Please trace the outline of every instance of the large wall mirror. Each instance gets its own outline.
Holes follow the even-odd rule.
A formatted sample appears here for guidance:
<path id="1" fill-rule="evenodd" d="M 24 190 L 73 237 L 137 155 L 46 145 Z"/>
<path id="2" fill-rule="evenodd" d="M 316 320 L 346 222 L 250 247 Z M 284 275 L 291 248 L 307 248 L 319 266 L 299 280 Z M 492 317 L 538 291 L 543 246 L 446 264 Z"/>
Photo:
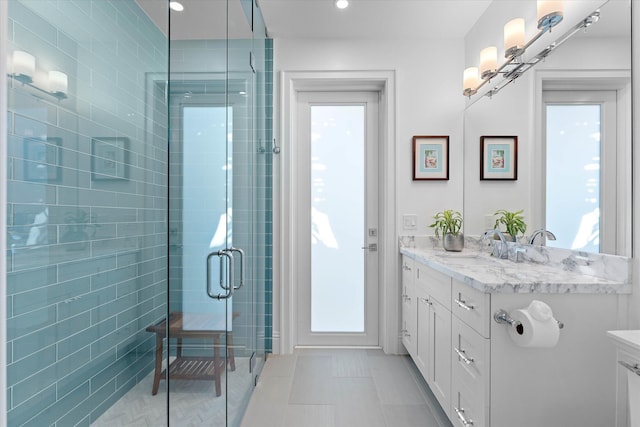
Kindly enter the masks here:
<path id="1" fill-rule="evenodd" d="M 490 98 L 480 93 L 468 101 L 464 116 L 464 204 L 465 234 L 478 235 L 493 227 L 495 219 L 493 215 L 499 209 L 514 211 L 523 209 L 529 235 L 537 229 L 547 229 L 555 234 L 557 241 L 547 241 L 547 245 L 576 250 L 631 256 L 632 180 L 631 111 L 631 2 L 627 0 L 611 0 L 595 4 L 601 15 L 598 22 L 579 32 L 553 51 L 548 57 Z M 481 179 L 481 170 L 490 166 L 493 155 L 502 154 L 513 162 L 517 152 L 517 176 L 507 174 L 510 179 Z M 495 19 L 497 8 L 523 8 L 523 17 L 535 12 L 536 0 L 500 0 L 492 3 L 481 19 Z M 496 142 L 493 154 L 486 149 L 487 141 Z M 495 165 L 514 168 L 504 160 Z M 502 35 L 502 26 L 496 26 L 495 31 Z M 485 151 L 481 152 L 481 140 L 485 141 Z M 589 7 L 595 2 L 584 0 Z M 563 33 L 558 25 L 558 37 Z M 571 0 L 572 5 L 582 0 Z"/>

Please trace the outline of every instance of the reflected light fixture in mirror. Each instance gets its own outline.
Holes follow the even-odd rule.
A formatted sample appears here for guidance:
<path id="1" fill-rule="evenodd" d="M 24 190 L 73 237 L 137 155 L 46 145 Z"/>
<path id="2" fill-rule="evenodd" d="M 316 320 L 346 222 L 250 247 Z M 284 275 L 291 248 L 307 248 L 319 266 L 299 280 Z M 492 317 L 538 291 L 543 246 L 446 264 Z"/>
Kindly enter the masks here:
<path id="1" fill-rule="evenodd" d="M 39 76 L 44 74 L 49 79 L 41 78 L 39 82 L 34 81 L 36 74 L 36 58 L 32 55 L 24 51 L 17 50 L 12 53 L 12 65 L 13 73 L 7 75 L 8 76 L 26 86 L 32 87 L 40 92 L 53 96 L 60 101 L 67 98 L 68 82 L 68 75 L 60 71 L 39 72 Z"/>
<path id="2" fill-rule="evenodd" d="M 497 47 L 491 46 L 483 49 L 480 53 L 480 75 L 482 79 L 490 79 L 496 75 L 497 65 Z"/>
<path id="3" fill-rule="evenodd" d="M 49 92 L 53 95 L 57 97 L 63 96 L 67 93 L 68 85 L 68 76 L 64 72 L 58 71 L 53 70 L 49 72 Z"/>
<path id="4" fill-rule="evenodd" d="M 349 5 L 349 4 L 348 0 L 336 0 L 335 2 L 335 6 L 339 9 L 344 9 L 348 7 Z"/>
<path id="5" fill-rule="evenodd" d="M 476 93 L 476 89 L 475 89 L 478 85 L 479 80 L 478 69 L 477 67 L 470 67 L 464 70 L 463 85 L 463 92 L 465 96 L 470 96 Z"/>
<path id="6" fill-rule="evenodd" d="M 35 73 L 35 57 L 32 55 L 24 51 L 19 51 L 14 51 L 12 56 L 13 64 L 13 77 L 24 84 L 28 84 L 33 82 L 33 77 Z"/>

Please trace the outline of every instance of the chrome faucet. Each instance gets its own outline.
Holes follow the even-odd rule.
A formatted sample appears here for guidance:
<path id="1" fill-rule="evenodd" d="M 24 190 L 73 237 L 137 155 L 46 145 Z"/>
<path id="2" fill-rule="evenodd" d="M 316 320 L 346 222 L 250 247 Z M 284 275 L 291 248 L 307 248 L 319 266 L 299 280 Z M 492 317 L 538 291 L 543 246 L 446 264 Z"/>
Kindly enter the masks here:
<path id="1" fill-rule="evenodd" d="M 535 231 L 534 231 L 531 236 L 529 240 L 529 244 L 534 246 L 535 239 L 540 235 L 546 238 L 542 240 L 542 244 L 544 247 L 546 239 L 552 240 L 556 241 L 556 236 L 551 232 L 547 230 L 543 229 L 539 229 Z"/>
<path id="2" fill-rule="evenodd" d="M 483 239 L 487 239 L 491 236 L 496 235 L 500 238 L 501 242 L 498 250 L 496 252 L 496 247 L 494 246 L 493 254 L 497 257 L 502 259 L 503 258 L 507 258 L 508 254 L 508 249 L 506 243 L 506 239 L 504 235 L 501 231 L 496 229 L 486 231 L 483 235 Z"/>

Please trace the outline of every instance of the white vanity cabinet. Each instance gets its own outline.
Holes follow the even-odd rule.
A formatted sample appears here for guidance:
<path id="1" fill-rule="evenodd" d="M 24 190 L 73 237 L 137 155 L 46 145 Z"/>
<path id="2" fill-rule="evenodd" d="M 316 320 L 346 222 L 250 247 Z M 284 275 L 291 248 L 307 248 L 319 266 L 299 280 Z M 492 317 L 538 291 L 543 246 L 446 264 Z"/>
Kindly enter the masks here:
<path id="1" fill-rule="evenodd" d="M 606 331 L 613 329 L 626 314 L 625 296 L 614 292 L 586 292 L 548 291 L 544 284 L 537 288 L 547 292 L 507 292 L 494 288 L 483 291 L 467 283 L 467 279 L 456 273 L 444 274 L 447 270 L 420 257 L 413 259 L 405 255 L 403 259 L 403 295 L 411 295 L 411 303 L 403 302 L 403 324 L 410 335 L 403 342 L 426 381 L 454 426 L 469 427 L 552 427 L 587 426 L 592 427 L 613 426 L 615 421 L 615 373 L 609 362 L 614 358 L 612 346 L 607 345 Z M 509 336 L 509 325 L 496 322 L 492 315 L 501 308 L 507 312 L 526 307 L 535 299 L 549 304 L 557 320 L 564 322 L 557 345 L 550 348 L 519 347 Z M 404 267 L 411 267 L 412 275 Z"/>
<path id="2" fill-rule="evenodd" d="M 417 339 L 413 344 L 417 345 L 415 356 L 407 349 L 412 356 L 414 361 L 443 408 L 448 408 L 450 403 L 451 389 L 451 278 L 420 263 L 414 263 L 415 274 L 413 278 L 408 280 L 414 280 L 417 303 L 416 310 Z M 403 308 L 414 310 L 404 303 Z"/>
<path id="3" fill-rule="evenodd" d="M 416 273 L 414 260 L 403 255 L 402 262 L 402 293 L 401 297 L 402 305 L 402 331 L 401 329 L 402 342 L 409 354 L 414 358 L 416 357 L 417 327 L 417 303 L 415 283 L 415 279 Z"/>
<path id="4" fill-rule="evenodd" d="M 454 279 L 452 289 L 452 381 L 452 389 L 451 404 L 449 415 L 456 426 L 456 419 L 460 425 L 472 425 L 476 427 L 482 427 L 489 426 L 490 405 L 490 344 L 488 314 L 490 310 L 490 295 L 475 290 Z"/>

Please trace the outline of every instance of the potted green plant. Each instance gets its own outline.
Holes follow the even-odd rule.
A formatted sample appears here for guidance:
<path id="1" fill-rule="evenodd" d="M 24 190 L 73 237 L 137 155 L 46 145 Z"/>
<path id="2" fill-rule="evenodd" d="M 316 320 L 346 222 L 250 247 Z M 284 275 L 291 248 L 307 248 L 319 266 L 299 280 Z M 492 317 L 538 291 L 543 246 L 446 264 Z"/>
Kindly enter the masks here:
<path id="1" fill-rule="evenodd" d="M 495 212 L 498 217 L 494 225 L 494 229 L 500 229 L 500 225 L 504 227 L 505 235 L 506 240 L 516 242 L 518 234 L 523 235 L 526 230 L 526 224 L 522 214 L 524 210 L 520 210 L 512 212 L 503 209 Z"/>
<path id="2" fill-rule="evenodd" d="M 461 231 L 463 223 L 462 213 L 450 209 L 437 213 L 433 216 L 434 222 L 429 227 L 434 228 L 436 237 L 443 236 L 443 246 L 445 250 L 458 252 L 463 250 L 464 244 L 464 237 Z"/>

